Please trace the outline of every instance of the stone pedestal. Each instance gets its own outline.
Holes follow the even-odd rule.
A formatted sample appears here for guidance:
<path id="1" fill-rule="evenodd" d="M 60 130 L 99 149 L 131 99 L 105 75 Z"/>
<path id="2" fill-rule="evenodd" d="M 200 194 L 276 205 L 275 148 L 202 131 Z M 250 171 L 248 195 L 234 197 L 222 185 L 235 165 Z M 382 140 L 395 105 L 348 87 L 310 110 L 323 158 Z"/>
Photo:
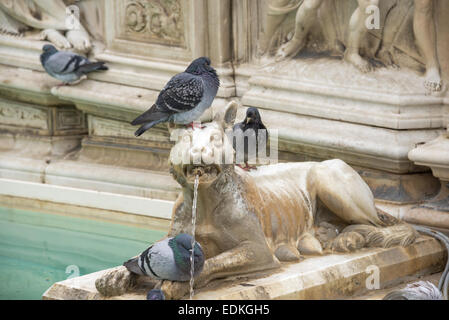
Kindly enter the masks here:
<path id="1" fill-rule="evenodd" d="M 372 249 L 357 253 L 308 258 L 302 262 L 290 264 L 285 264 L 278 270 L 251 275 L 242 275 L 238 277 L 228 278 L 218 283 L 213 282 L 204 288 L 195 290 L 194 299 L 223 300 L 309 299 L 342 299 L 393 286 L 410 279 L 410 276 L 419 276 L 435 273 L 443 269 L 446 253 L 438 241 L 424 237 L 408 248 Z M 90 274 L 56 283 L 43 294 L 43 299 L 56 300 L 87 300 L 98 299 L 141 300 L 146 298 L 146 292 L 152 288 L 141 283 L 140 289 L 128 292 L 120 296 L 105 298 L 95 289 L 95 280 L 109 270 L 105 270 Z M 379 284 L 379 288 L 366 287 L 373 282 L 368 278 L 373 276 L 373 267 L 377 267 Z"/>

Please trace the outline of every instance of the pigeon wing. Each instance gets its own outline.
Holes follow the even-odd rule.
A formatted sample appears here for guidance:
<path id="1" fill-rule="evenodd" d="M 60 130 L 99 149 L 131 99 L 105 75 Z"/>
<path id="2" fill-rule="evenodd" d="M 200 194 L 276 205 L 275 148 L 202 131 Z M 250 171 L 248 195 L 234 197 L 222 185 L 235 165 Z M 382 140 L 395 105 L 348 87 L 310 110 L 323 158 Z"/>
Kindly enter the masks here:
<path id="1" fill-rule="evenodd" d="M 174 113 L 186 112 L 196 107 L 202 100 L 204 90 L 203 85 L 203 81 L 200 77 L 186 73 L 180 73 L 171 79 L 160 93 L 156 102 L 157 111 L 161 112 Z"/>
<path id="2" fill-rule="evenodd" d="M 68 52 L 59 51 L 51 56 L 45 63 L 45 68 L 51 73 L 60 74 L 71 73 L 76 71 L 81 66 L 89 62 L 87 59 L 81 56 L 74 53 Z"/>

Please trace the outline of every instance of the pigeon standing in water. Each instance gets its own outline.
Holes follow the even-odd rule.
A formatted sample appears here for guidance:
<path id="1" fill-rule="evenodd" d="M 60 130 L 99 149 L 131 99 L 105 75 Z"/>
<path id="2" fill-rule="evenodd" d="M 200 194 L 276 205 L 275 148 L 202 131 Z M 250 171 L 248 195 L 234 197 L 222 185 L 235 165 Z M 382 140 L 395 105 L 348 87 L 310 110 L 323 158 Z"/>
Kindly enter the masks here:
<path id="1" fill-rule="evenodd" d="M 123 264 L 131 272 L 140 275 L 148 276 L 154 279 L 161 280 L 182 281 L 186 281 L 190 280 L 190 274 L 191 268 L 190 259 L 192 246 L 191 245 L 192 237 L 187 234 L 179 234 L 179 235 L 159 241 L 148 248 L 139 256 L 131 259 Z M 196 276 L 201 272 L 204 265 L 204 254 L 201 247 L 198 242 L 195 242 L 194 251 L 194 276 Z"/>
<path id="2" fill-rule="evenodd" d="M 233 146 L 237 153 L 237 160 L 239 156 L 238 153 L 242 151 L 244 152 L 244 158 L 245 166 L 243 169 L 247 170 L 251 169 L 255 169 L 255 167 L 249 167 L 248 164 L 249 156 L 248 154 L 249 152 L 251 157 L 259 154 L 259 139 L 264 139 L 265 143 L 265 148 L 268 143 L 268 132 L 265 126 L 262 122 L 260 114 L 257 108 L 253 107 L 247 109 L 246 115 L 244 121 L 233 126 L 233 133 L 236 138 L 233 142 Z M 243 142 L 243 146 L 236 146 L 237 141 Z M 253 156 L 250 152 L 251 150 L 257 153 Z M 250 143 L 255 145 L 251 149 Z M 261 133 L 264 136 L 260 136 Z"/>
<path id="3" fill-rule="evenodd" d="M 46 72 L 51 76 L 59 80 L 63 81 L 63 84 L 68 84 L 79 80 L 89 72 L 101 70 L 108 70 L 107 66 L 104 65 L 104 62 L 91 62 L 86 58 L 72 52 L 64 51 L 59 51 L 52 45 L 47 44 L 43 46 L 43 52 L 40 56 L 41 63 Z"/>
<path id="4" fill-rule="evenodd" d="M 220 83 L 216 72 L 214 68 L 210 66 L 211 62 L 209 58 L 205 57 L 200 57 L 192 62 L 185 71 L 174 76 L 170 80 L 160 92 L 156 101 L 151 108 L 131 122 L 132 125 L 142 125 L 134 134 L 139 136 L 152 127 L 160 123 L 169 121 L 178 124 L 190 124 L 201 116 L 206 109 L 210 107 L 217 93 Z"/>
<path id="5" fill-rule="evenodd" d="M 386 295 L 382 300 L 444 300 L 442 294 L 437 287 L 428 281 L 420 281 L 408 285 L 404 289 L 393 291 Z"/>

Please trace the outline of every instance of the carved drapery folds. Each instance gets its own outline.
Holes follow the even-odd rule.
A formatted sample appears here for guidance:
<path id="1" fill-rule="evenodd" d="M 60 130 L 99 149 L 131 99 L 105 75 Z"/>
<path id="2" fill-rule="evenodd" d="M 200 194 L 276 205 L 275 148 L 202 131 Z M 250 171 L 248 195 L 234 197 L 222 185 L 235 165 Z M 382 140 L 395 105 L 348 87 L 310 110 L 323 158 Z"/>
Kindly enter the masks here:
<path id="1" fill-rule="evenodd" d="M 181 1 L 177 0 L 172 0 L 162 1 L 158 0 L 154 1 L 136 1 L 132 0 L 126 2 L 126 11 L 123 23 L 126 27 L 121 29 L 125 31 L 121 36 L 125 36 L 129 39 L 161 44 L 165 44 L 182 47 L 185 46 L 184 23 Z"/>

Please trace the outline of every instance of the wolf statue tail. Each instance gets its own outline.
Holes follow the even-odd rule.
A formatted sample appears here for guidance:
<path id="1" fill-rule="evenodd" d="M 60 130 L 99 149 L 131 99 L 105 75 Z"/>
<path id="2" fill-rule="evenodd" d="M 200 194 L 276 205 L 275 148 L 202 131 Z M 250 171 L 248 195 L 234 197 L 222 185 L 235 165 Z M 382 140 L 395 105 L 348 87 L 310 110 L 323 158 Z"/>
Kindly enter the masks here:
<path id="1" fill-rule="evenodd" d="M 378 209 L 379 218 L 383 221 L 384 226 L 378 226 L 357 224 L 347 226 L 334 241 L 332 248 L 337 251 L 350 251 L 356 247 L 375 247 L 388 248 L 394 246 L 407 246 L 413 244 L 418 237 L 420 233 L 433 237 L 439 240 L 446 249 L 449 258 L 449 238 L 442 233 L 427 227 L 405 223 Z M 449 284 L 449 259 L 439 282 L 438 288 L 443 295 L 444 299 L 449 300 L 449 294 L 448 290 Z M 355 237 L 360 239 L 354 248 L 348 247 L 346 244 L 349 237 L 353 238 Z"/>
<path id="2" fill-rule="evenodd" d="M 410 225 L 405 223 L 401 223 L 396 225 L 383 227 L 379 227 L 368 225 L 351 225 L 345 228 L 341 233 L 355 232 L 363 236 L 365 244 L 365 247 L 374 247 L 387 248 L 399 245 L 405 247 L 413 244 L 418 237 L 418 232 Z"/>

